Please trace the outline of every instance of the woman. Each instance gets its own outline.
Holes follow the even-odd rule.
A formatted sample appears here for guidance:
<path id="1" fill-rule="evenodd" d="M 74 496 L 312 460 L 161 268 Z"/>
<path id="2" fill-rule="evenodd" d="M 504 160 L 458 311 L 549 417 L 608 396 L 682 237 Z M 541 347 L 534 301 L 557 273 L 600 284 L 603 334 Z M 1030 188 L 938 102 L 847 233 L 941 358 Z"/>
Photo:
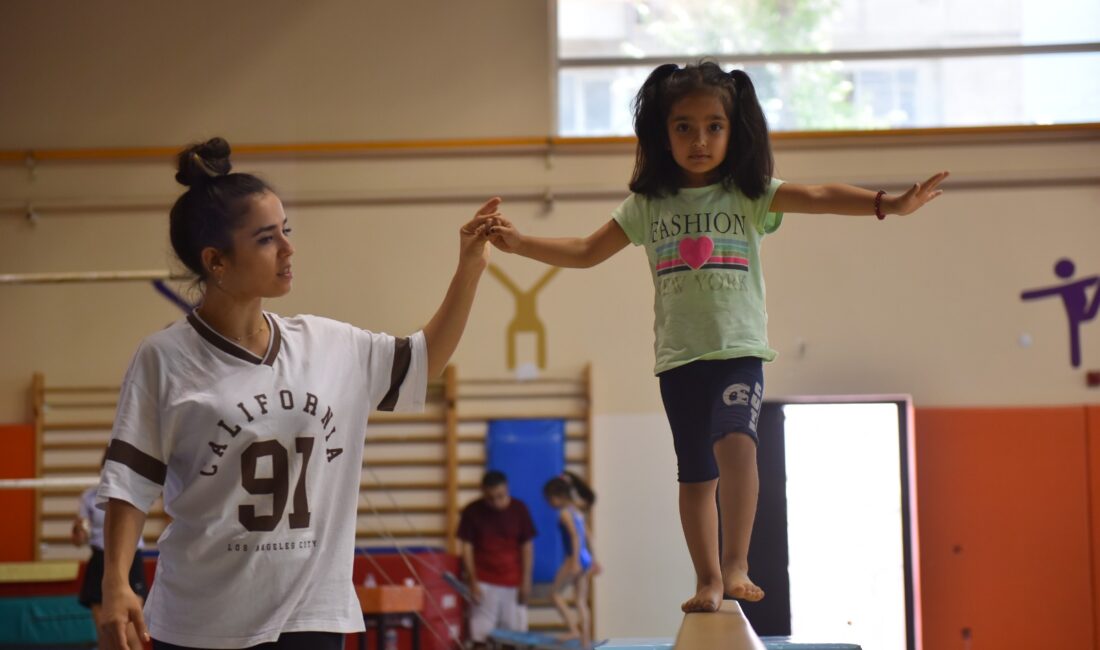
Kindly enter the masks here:
<path id="1" fill-rule="evenodd" d="M 284 317 L 262 310 L 263 300 L 288 294 L 292 285 L 290 229 L 279 198 L 265 182 L 249 174 L 230 173 L 229 144 L 217 138 L 180 152 L 176 179 L 189 188 L 170 211 L 170 236 L 177 257 L 199 278 L 202 302 L 188 317 L 142 341 L 123 382 L 114 429 L 97 499 L 107 508 L 101 635 L 107 648 L 127 648 L 124 631 L 130 622 L 156 648 L 341 648 L 343 633 L 364 630 L 351 578 L 364 435 L 370 411 L 422 409 L 428 378 L 440 374 L 459 342 L 488 256 L 486 227 L 461 229 L 459 265 L 441 306 L 423 330 L 403 339 L 314 316 Z M 149 504 L 163 492 L 165 512 L 173 518 L 158 542 L 160 560 L 145 610 L 125 579 Z M 499 198 L 483 204 L 475 219 L 495 215 Z"/>

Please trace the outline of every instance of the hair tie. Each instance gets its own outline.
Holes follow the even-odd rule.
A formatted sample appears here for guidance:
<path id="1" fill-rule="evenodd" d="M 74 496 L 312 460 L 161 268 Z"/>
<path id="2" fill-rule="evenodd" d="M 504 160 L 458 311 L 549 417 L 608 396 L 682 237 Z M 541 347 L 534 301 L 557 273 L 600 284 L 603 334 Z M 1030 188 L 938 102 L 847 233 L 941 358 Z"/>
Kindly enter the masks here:
<path id="1" fill-rule="evenodd" d="M 220 173 L 210 165 L 206 159 L 200 155 L 197 151 L 193 151 L 191 154 L 193 161 L 204 174 L 205 178 L 201 177 L 196 180 L 201 181 L 210 181 L 225 174 Z"/>

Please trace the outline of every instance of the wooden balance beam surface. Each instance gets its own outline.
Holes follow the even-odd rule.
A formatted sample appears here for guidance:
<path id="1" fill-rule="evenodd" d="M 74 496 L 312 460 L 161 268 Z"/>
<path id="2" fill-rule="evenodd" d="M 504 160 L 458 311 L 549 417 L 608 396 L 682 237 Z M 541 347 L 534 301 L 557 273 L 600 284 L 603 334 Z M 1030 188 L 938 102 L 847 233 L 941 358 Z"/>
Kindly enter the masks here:
<path id="1" fill-rule="evenodd" d="M 736 601 L 724 600 L 719 611 L 712 613 L 690 613 L 685 615 L 675 642 L 674 650 L 765 650 L 765 646 L 753 630 Z"/>

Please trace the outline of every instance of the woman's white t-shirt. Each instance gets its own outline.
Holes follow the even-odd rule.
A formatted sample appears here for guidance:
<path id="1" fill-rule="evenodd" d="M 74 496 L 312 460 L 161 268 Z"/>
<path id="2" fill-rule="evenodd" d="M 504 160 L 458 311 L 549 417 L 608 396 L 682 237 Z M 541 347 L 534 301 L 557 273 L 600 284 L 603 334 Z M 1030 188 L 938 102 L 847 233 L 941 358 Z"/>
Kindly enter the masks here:
<path id="1" fill-rule="evenodd" d="M 146 512 L 161 493 L 171 522 L 157 541 L 160 557 L 144 615 L 152 637 L 176 645 L 216 648 L 240 648 L 276 640 L 281 633 L 298 631 L 355 632 L 365 628 L 351 579 L 365 435 L 371 410 L 422 410 L 427 382 L 426 339 L 421 331 L 406 339 L 369 332 L 344 323 L 308 315 L 285 318 L 266 313 L 272 336 L 267 353 L 261 358 L 218 334 L 194 314 L 143 340 L 123 381 L 111 443 L 97 496 L 101 508 L 109 498 L 123 500 Z"/>

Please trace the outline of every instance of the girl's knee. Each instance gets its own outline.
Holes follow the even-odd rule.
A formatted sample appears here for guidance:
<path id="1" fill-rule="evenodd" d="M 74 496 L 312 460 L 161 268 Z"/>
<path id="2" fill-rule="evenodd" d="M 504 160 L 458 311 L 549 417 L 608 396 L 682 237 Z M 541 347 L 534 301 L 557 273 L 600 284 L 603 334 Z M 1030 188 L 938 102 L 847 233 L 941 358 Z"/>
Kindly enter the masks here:
<path id="1" fill-rule="evenodd" d="M 683 482 L 679 482 L 679 489 L 682 496 L 701 499 L 712 498 L 717 488 L 718 482 L 718 478 L 703 481 Z"/>
<path id="2" fill-rule="evenodd" d="M 750 434 L 742 432 L 730 432 L 714 443 L 716 449 L 722 448 L 738 452 L 755 456 L 758 448 L 757 440 Z"/>

